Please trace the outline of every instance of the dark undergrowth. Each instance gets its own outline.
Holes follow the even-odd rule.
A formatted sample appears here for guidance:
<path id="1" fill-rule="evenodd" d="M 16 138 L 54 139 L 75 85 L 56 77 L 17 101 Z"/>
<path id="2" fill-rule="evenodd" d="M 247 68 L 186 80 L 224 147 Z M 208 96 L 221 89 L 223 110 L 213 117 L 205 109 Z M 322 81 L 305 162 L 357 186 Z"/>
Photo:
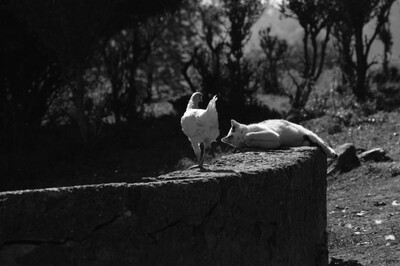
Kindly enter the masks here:
<path id="1" fill-rule="evenodd" d="M 30 143 L 17 151 L 1 155 L 1 190 L 8 190 L 89 184 L 109 182 L 137 182 L 143 177 L 157 175 L 174 170 L 174 166 L 179 162 L 182 157 L 191 157 L 190 145 L 188 146 L 187 140 L 180 130 L 179 120 L 175 117 L 166 117 L 154 120 L 139 121 L 133 125 L 126 124 L 116 125 L 104 125 L 100 134 L 90 140 L 88 145 L 82 147 L 75 129 L 68 126 L 55 129 L 43 129 L 30 138 Z"/>
<path id="2" fill-rule="evenodd" d="M 29 133 L 12 152 L 0 152 L 0 191 L 92 184 L 114 182 L 140 182 L 143 177 L 155 176 L 179 169 L 184 169 L 194 164 L 195 157 L 189 141 L 181 130 L 180 121 L 181 114 L 139 120 L 134 124 L 123 123 L 116 125 L 104 124 L 88 142 L 84 147 L 81 143 L 76 129 L 71 126 L 64 126 L 56 128 L 42 128 L 38 131 Z M 247 117 L 243 122 L 248 123 L 266 119 L 280 117 L 280 114 L 261 105 L 245 106 L 243 114 Z M 238 111 L 221 101 L 217 106 L 220 111 L 220 138 L 228 132 L 231 118 L 237 119 L 234 114 Z M 219 141 L 213 144 L 214 156 L 226 153 L 232 149 Z M 208 156 L 207 161 L 212 161 L 214 157 Z"/>

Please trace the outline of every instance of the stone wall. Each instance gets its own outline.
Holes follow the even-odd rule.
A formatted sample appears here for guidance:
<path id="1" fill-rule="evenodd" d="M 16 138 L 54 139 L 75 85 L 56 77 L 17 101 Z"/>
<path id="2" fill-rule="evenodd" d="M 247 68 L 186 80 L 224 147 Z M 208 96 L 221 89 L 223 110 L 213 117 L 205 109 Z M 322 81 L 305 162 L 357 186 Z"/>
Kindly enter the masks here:
<path id="1" fill-rule="evenodd" d="M 190 170 L 178 171 L 155 178 L 148 178 L 146 182 L 133 184 L 121 183 L 7 192 L 0 194 L 0 265 L 328 265 L 328 256 L 326 242 L 326 156 L 318 149 L 311 146 L 293 149 L 267 152 L 250 152 L 233 154 L 222 158 L 209 167 L 209 171 Z"/>

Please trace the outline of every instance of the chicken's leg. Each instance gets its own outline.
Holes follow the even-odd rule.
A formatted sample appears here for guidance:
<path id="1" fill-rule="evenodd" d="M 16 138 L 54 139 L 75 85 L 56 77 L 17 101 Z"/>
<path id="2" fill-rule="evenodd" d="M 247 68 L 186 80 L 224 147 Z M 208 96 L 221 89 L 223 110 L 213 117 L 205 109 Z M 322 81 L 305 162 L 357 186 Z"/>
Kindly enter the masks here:
<path id="1" fill-rule="evenodd" d="M 206 149 L 203 143 L 197 145 L 196 144 L 192 144 L 193 149 L 196 155 L 197 160 L 197 164 L 190 167 L 188 168 L 191 169 L 198 168 L 203 169 L 203 164 L 206 154 Z"/>
<path id="2" fill-rule="evenodd" d="M 197 162 L 198 163 L 200 162 L 201 158 L 201 151 L 200 144 L 198 143 L 192 142 L 191 145 L 192 143 L 192 147 L 196 156 Z"/>
<path id="3" fill-rule="evenodd" d="M 206 145 L 205 146 L 202 142 L 201 146 L 202 150 L 202 154 L 201 158 L 199 162 L 199 167 L 202 168 L 203 166 L 203 165 L 206 155 L 207 150 Z"/>

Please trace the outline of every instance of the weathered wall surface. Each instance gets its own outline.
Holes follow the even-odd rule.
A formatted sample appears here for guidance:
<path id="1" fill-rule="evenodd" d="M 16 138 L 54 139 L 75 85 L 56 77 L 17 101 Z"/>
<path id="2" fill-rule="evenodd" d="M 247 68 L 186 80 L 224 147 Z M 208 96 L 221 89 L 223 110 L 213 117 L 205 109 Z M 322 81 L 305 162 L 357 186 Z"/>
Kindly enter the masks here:
<path id="1" fill-rule="evenodd" d="M 230 155 L 220 159 L 206 171 L 192 170 L 174 172 L 137 184 L 110 184 L 0 193 L 0 265 L 327 265 L 326 228 L 326 157 L 318 148 L 304 147 L 288 150 L 265 152 L 250 152 Z"/>

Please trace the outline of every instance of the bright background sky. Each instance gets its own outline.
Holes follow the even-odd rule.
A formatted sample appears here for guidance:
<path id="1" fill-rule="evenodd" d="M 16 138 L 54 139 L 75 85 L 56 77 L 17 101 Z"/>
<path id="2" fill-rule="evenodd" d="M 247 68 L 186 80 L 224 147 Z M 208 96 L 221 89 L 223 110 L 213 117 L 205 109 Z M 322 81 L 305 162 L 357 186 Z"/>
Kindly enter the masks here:
<path id="1" fill-rule="evenodd" d="M 277 35 L 285 39 L 290 43 L 301 41 L 302 34 L 302 30 L 297 21 L 292 19 L 281 19 L 278 9 L 270 8 L 265 11 L 259 20 L 255 24 L 253 27 L 253 33 L 246 50 L 256 49 L 258 46 L 258 31 L 262 28 L 269 26 L 272 28 L 272 33 Z M 391 24 L 391 29 L 393 37 L 392 60 L 393 62 L 400 63 L 400 0 L 397 0 L 392 7 L 390 18 Z M 374 44 L 371 51 L 371 57 L 376 59 L 380 57 L 383 49 L 379 39 Z M 373 29 L 373 24 L 370 24 L 365 27 L 365 32 L 370 34 Z M 273 0 L 275 5 L 282 0 Z"/>
<path id="2" fill-rule="evenodd" d="M 258 49 L 259 46 L 258 35 L 259 30 L 266 27 L 271 26 L 273 34 L 277 35 L 287 40 L 291 44 L 301 41 L 303 31 L 296 20 L 292 19 L 285 19 L 281 18 L 278 10 L 277 9 L 278 6 L 283 0 L 264 0 L 263 2 L 269 1 L 271 7 L 266 9 L 263 14 L 253 27 L 253 32 L 250 40 L 245 49 L 247 51 L 254 49 Z M 390 18 L 391 24 L 391 29 L 393 37 L 392 58 L 392 62 L 400 64 L 400 0 L 396 0 L 392 7 Z M 378 61 L 381 56 L 383 48 L 379 40 L 376 40 L 371 50 L 371 57 Z M 374 28 L 372 23 L 365 27 L 365 34 L 371 34 Z M 219 1 L 217 0 L 202 0 L 202 4 L 212 4 Z"/>

